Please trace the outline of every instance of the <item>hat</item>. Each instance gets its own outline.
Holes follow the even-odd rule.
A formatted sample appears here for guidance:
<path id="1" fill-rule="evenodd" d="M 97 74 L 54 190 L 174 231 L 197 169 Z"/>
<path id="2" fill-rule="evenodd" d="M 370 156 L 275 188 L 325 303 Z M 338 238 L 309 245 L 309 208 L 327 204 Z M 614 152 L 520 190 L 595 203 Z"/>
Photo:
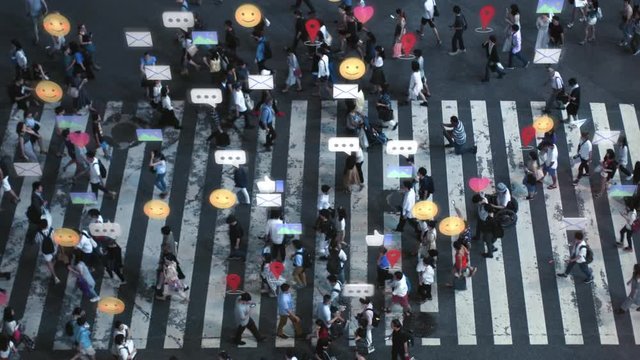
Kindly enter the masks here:
<path id="1" fill-rule="evenodd" d="M 229 215 L 226 219 L 226 223 L 229 224 L 231 224 L 237 221 L 236 217 L 233 215 Z"/>
<path id="2" fill-rule="evenodd" d="M 507 191 L 507 188 L 505 184 L 501 182 L 497 184 L 496 188 L 498 192 L 503 192 Z"/>

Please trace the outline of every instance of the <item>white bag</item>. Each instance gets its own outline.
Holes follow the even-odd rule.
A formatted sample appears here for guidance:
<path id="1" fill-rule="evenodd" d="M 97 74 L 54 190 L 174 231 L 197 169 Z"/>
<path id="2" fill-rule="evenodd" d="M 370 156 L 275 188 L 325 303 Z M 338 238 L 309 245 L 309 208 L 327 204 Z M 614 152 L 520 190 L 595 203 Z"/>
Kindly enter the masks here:
<path id="1" fill-rule="evenodd" d="M 368 150 L 369 144 L 366 133 L 364 129 L 360 129 L 358 135 L 361 149 L 364 151 Z"/>

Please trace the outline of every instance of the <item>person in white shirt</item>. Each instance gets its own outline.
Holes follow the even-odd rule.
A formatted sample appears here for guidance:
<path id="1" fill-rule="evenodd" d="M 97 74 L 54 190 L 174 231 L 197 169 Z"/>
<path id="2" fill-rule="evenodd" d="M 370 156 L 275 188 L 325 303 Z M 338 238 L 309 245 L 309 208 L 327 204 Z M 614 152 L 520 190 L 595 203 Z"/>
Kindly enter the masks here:
<path id="1" fill-rule="evenodd" d="M 422 78 L 420 71 L 420 64 L 414 60 L 411 64 L 412 74 L 410 78 L 409 86 L 408 91 L 408 102 L 415 100 L 421 100 L 421 106 L 428 106 L 428 103 L 423 91 L 424 88 Z"/>
<path id="2" fill-rule="evenodd" d="M 438 46 L 442 44 L 437 28 L 434 22 L 435 13 L 435 9 L 436 5 L 435 0 L 426 0 L 424 3 L 424 14 L 421 19 L 420 29 L 417 32 L 422 38 L 424 35 L 423 31 L 426 24 L 429 24 L 436 38 Z"/>
<path id="3" fill-rule="evenodd" d="M 332 188 L 328 185 L 325 184 L 321 186 L 321 192 L 318 197 L 317 206 L 317 210 L 319 211 L 323 209 L 331 209 L 332 205 L 330 201 L 330 197 L 329 192 Z"/>
<path id="4" fill-rule="evenodd" d="M 373 305 L 370 298 L 360 298 L 359 301 L 362 306 L 360 313 L 360 318 L 365 320 L 362 322 L 366 322 L 366 338 L 369 345 L 373 344 L 372 343 L 372 334 L 373 318 L 374 314 Z"/>
<path id="5" fill-rule="evenodd" d="M 116 192 L 108 190 L 104 185 L 104 181 L 101 174 L 99 161 L 96 157 L 95 150 L 87 150 L 86 156 L 89 164 L 88 169 L 84 171 L 89 173 L 89 180 L 91 187 L 92 192 L 95 194 L 96 198 L 98 197 L 98 190 L 102 191 L 113 199 L 115 200 Z"/>
<path id="6" fill-rule="evenodd" d="M 161 127 L 172 126 L 178 130 L 182 128 L 175 114 L 174 110 L 170 96 L 170 90 L 168 85 L 162 86 L 160 91 L 161 117 L 159 125 Z"/>
<path id="7" fill-rule="evenodd" d="M 245 124 L 245 129 L 249 129 L 253 128 L 249 121 L 249 111 L 248 106 L 245 99 L 245 96 L 242 90 L 242 84 L 240 82 L 233 84 L 233 101 L 235 113 L 235 119 L 234 121 L 241 117 L 243 117 Z"/>
<path id="8" fill-rule="evenodd" d="M 589 284 L 593 282 L 594 278 L 591 267 L 589 267 L 586 259 L 587 255 L 587 244 L 584 239 L 584 235 L 582 231 L 579 231 L 575 233 L 573 242 L 571 246 L 571 257 L 565 261 L 566 265 L 565 271 L 562 273 L 558 273 L 557 276 L 566 278 L 577 263 L 581 270 L 587 277 L 584 281 L 585 284 Z"/>
<path id="9" fill-rule="evenodd" d="M 436 237 L 437 239 L 436 220 L 427 220 L 425 221 L 419 221 L 419 227 L 421 231 L 421 235 L 420 240 L 417 245 L 416 253 L 419 258 L 426 256 L 429 251 L 436 248 Z"/>
<path id="10" fill-rule="evenodd" d="M 521 53 L 522 49 L 522 41 L 520 29 L 520 26 L 514 23 L 511 27 L 511 50 L 509 54 L 508 67 L 510 69 L 514 69 L 512 62 L 514 56 L 523 63 L 523 68 L 527 68 L 530 62 L 523 58 Z"/>
<path id="11" fill-rule="evenodd" d="M 135 358 L 137 351 L 132 340 L 126 340 L 124 335 L 119 334 L 114 337 L 114 343 L 117 348 L 118 360 L 131 360 Z"/>
<path id="12" fill-rule="evenodd" d="M 279 229 L 283 222 L 280 210 L 272 210 L 270 218 L 267 222 L 267 230 L 266 228 L 267 238 L 272 242 L 272 248 L 271 252 L 273 260 L 283 262 L 286 256 L 286 251 L 284 241 L 284 235 L 279 233 Z"/>
<path id="13" fill-rule="evenodd" d="M 636 209 L 632 208 L 627 208 L 627 213 L 619 212 L 625 220 L 625 224 L 619 231 L 620 235 L 620 239 L 617 243 L 618 246 L 621 247 L 623 246 L 623 239 L 625 234 L 626 234 L 628 246 L 624 248 L 625 251 L 632 252 L 633 250 L 633 224 L 637 218 L 637 213 Z"/>
<path id="14" fill-rule="evenodd" d="M 504 183 L 501 182 L 497 184 L 496 189 L 496 204 L 492 204 L 492 207 L 497 209 L 501 209 L 506 208 L 506 207 L 511 200 L 511 197 L 510 192 L 508 188 Z"/>
<path id="15" fill-rule="evenodd" d="M 116 320 L 114 323 L 113 331 L 112 336 L 114 340 L 111 351 L 114 356 L 118 357 L 118 346 L 115 342 L 115 337 L 118 335 L 122 335 L 124 336 L 124 340 L 125 342 L 131 339 L 131 333 L 129 328 L 130 327 L 121 322 L 123 321 Z"/>
<path id="16" fill-rule="evenodd" d="M 545 113 L 550 113 L 552 108 L 565 109 L 565 106 L 559 101 L 558 96 L 563 93 L 564 89 L 564 83 L 562 78 L 558 71 L 557 71 L 552 67 L 548 67 L 548 73 L 550 77 L 551 89 L 550 95 L 546 101 L 545 107 L 543 111 Z"/>
<path id="17" fill-rule="evenodd" d="M 428 300 L 432 300 L 431 287 L 435 280 L 435 276 L 434 263 L 433 258 L 429 257 L 423 257 L 422 261 L 418 261 L 417 265 L 416 270 L 418 274 L 418 280 L 419 288 L 418 292 L 422 303 L 426 302 Z"/>
<path id="18" fill-rule="evenodd" d="M 554 143 L 547 142 L 542 146 L 545 151 L 545 162 L 542 169 L 545 176 L 548 174 L 552 177 L 552 184 L 547 187 L 547 189 L 557 189 L 557 170 L 558 152 L 557 147 Z"/>
<path id="19" fill-rule="evenodd" d="M 390 288 L 392 288 L 390 301 L 387 301 L 387 305 L 384 312 L 390 313 L 391 311 L 390 307 L 394 304 L 398 304 L 402 306 L 405 316 L 411 316 L 411 307 L 409 303 L 409 289 L 407 283 L 407 279 L 401 271 L 395 271 L 393 281 Z"/>
<path id="20" fill-rule="evenodd" d="M 592 159 L 592 149 L 593 147 L 591 142 L 589 139 L 589 133 L 583 131 L 579 142 L 576 155 L 573 156 L 573 159 L 579 159 L 580 163 L 578 170 L 578 174 L 576 178 L 573 182 L 574 186 L 578 184 L 580 180 L 583 176 L 589 176 L 589 165 Z"/>
<path id="21" fill-rule="evenodd" d="M 413 226 L 415 231 L 419 239 L 420 230 L 412 212 L 413 207 L 416 201 L 416 197 L 412 181 L 407 180 L 403 182 L 403 186 L 400 191 L 404 193 L 404 195 L 399 222 L 395 230 L 397 232 L 403 232 L 405 223 L 408 221 Z"/>
<path id="22" fill-rule="evenodd" d="M 54 230 L 50 223 L 51 217 L 49 214 L 48 219 L 41 219 L 39 224 L 40 228 L 35 237 L 35 242 L 40 245 L 43 257 L 46 263 L 46 265 L 53 279 L 55 284 L 59 284 L 60 281 L 55 272 L 55 263 L 54 259 L 58 249 L 57 243 L 53 241 L 52 237 Z"/>
<path id="23" fill-rule="evenodd" d="M 318 72 L 317 76 L 318 86 L 318 92 L 317 96 L 323 97 L 323 90 L 329 97 L 332 91 L 329 87 L 329 78 L 330 74 L 329 65 L 329 58 L 326 52 L 320 47 L 321 54 L 320 58 L 318 62 Z"/>

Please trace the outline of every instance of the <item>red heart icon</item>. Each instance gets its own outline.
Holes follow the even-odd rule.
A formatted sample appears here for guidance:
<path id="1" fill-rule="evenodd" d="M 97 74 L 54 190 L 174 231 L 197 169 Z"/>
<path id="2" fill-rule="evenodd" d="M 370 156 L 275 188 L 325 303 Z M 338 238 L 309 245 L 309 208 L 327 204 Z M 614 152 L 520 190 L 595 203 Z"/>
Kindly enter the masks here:
<path id="1" fill-rule="evenodd" d="M 354 16 L 363 24 L 370 20 L 374 14 L 374 8 L 371 6 L 356 6 L 353 11 L 354 12 Z"/>
<path id="2" fill-rule="evenodd" d="M 71 143 L 79 147 L 83 147 L 87 145 L 89 142 L 90 138 L 88 134 L 84 132 L 74 132 L 69 134 L 69 139 Z"/>
<path id="3" fill-rule="evenodd" d="M 480 192 L 488 187 L 491 181 L 487 178 L 478 178 L 474 177 L 469 180 L 468 184 L 471 189 L 476 192 Z"/>

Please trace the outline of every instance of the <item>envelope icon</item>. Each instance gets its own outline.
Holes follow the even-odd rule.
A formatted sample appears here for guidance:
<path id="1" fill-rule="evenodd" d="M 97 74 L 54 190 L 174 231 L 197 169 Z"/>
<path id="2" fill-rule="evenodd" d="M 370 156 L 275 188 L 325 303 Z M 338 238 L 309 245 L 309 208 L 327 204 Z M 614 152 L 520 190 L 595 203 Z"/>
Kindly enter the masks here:
<path id="1" fill-rule="evenodd" d="M 270 90 L 274 88 L 273 75 L 248 75 L 248 85 L 250 90 Z"/>
<path id="2" fill-rule="evenodd" d="M 357 84 L 333 84 L 333 99 L 356 99 L 359 91 Z"/>
<path id="3" fill-rule="evenodd" d="M 560 230 L 568 231 L 575 230 L 584 230 L 587 226 L 587 219 L 585 218 L 569 218 L 563 217 L 562 222 L 562 226 Z"/>
<path id="4" fill-rule="evenodd" d="M 256 198 L 257 206 L 264 207 L 282 207 L 282 195 L 278 193 L 271 194 L 267 193 L 257 193 Z"/>
<path id="5" fill-rule="evenodd" d="M 42 171 L 39 163 L 23 163 L 17 162 L 13 165 L 18 176 L 28 177 L 33 176 L 37 177 L 42 176 Z"/>
<path id="6" fill-rule="evenodd" d="M 554 64 L 558 63 L 563 49 L 549 48 L 535 48 L 534 64 Z"/>
<path id="7" fill-rule="evenodd" d="M 153 47 L 152 37 L 151 39 L 151 33 L 147 31 L 126 31 L 125 35 L 128 47 Z"/>
<path id="8" fill-rule="evenodd" d="M 171 75 L 170 66 L 158 65 L 152 66 L 154 65 L 145 66 L 145 75 L 148 80 L 170 80 L 172 79 Z"/>
<path id="9" fill-rule="evenodd" d="M 612 145 L 616 143 L 620 135 L 620 131 L 596 131 L 594 135 L 593 142 L 591 142 L 595 145 L 602 143 L 606 145 Z"/>

